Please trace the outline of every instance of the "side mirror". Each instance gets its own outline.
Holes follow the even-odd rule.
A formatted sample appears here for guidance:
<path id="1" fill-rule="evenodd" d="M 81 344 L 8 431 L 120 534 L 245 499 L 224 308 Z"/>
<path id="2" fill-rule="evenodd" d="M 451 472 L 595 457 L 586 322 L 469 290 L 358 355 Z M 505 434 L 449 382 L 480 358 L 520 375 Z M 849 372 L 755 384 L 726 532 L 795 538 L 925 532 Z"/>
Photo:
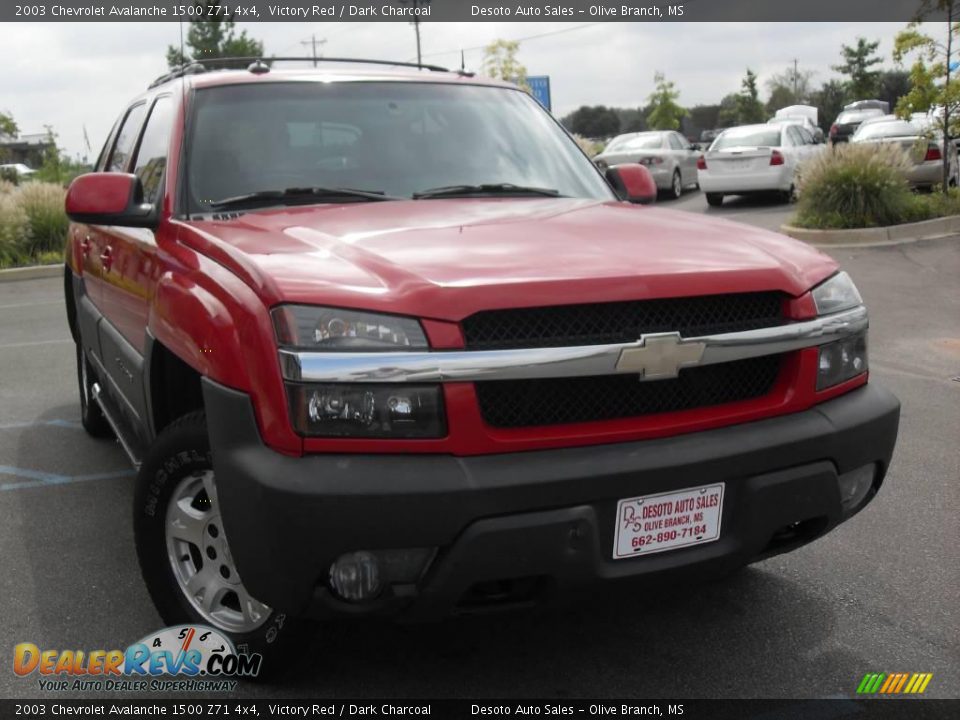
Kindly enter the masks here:
<path id="1" fill-rule="evenodd" d="M 87 224 L 141 227 L 152 227 L 156 225 L 156 216 L 153 205 L 143 201 L 143 188 L 140 179 L 133 174 L 100 172 L 84 174 L 73 180 L 68 189 L 65 204 L 66 213 L 71 220 Z"/>
<path id="2" fill-rule="evenodd" d="M 606 170 L 606 178 L 617 194 L 623 200 L 637 204 L 652 204 L 657 198 L 657 186 L 649 170 L 641 164 L 624 164 L 611 167 Z"/>

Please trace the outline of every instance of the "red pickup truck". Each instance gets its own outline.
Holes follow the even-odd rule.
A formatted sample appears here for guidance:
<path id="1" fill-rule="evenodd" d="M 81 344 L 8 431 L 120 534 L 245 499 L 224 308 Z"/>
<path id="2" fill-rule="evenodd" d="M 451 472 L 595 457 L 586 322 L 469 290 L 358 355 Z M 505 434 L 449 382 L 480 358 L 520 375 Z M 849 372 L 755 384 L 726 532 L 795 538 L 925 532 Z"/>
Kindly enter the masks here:
<path id="1" fill-rule="evenodd" d="M 649 176 L 639 164 L 598 170 L 557 122 L 526 93 L 505 83 L 429 68 L 332 67 L 293 72 L 255 62 L 248 70 L 208 71 L 196 65 L 160 79 L 123 110 L 92 172 L 73 181 L 65 203 L 71 220 L 64 289 L 76 351 L 83 424 L 93 436 L 116 436 L 138 468 L 134 531 L 145 583 L 167 623 L 206 622 L 248 646 L 268 648 L 299 618 L 382 615 L 413 619 L 534 604 L 575 585 L 630 581 L 649 588 L 680 577 L 712 577 L 812 541 L 859 511 L 880 489 L 896 440 L 900 404 L 868 378 L 867 312 L 852 281 L 826 254 L 772 232 L 633 202 L 648 199 Z"/>

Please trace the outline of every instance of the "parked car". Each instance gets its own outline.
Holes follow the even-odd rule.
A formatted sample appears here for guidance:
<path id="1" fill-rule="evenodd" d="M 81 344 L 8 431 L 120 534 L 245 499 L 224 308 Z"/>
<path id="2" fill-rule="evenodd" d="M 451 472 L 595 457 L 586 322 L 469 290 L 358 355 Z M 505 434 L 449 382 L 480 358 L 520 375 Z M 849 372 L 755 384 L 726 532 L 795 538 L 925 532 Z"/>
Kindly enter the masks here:
<path id="1" fill-rule="evenodd" d="M 720 129 L 708 129 L 702 131 L 700 135 L 699 141 L 701 145 L 707 146 L 723 131 Z"/>
<path id="2" fill-rule="evenodd" d="M 794 105 L 782 108 L 776 111 L 774 117 L 767 122 L 770 124 L 781 124 L 785 122 L 792 122 L 806 128 L 813 136 L 817 143 L 824 142 L 824 134 L 818 123 L 818 108 L 814 106 L 804 105 Z"/>
<path id="3" fill-rule="evenodd" d="M 15 163 L 13 164 L 0 164 L 0 175 L 7 173 L 13 173 L 19 178 L 27 178 L 36 173 L 36 170 L 32 169 L 23 163 Z"/>
<path id="4" fill-rule="evenodd" d="M 824 142 L 824 134 L 821 128 L 805 117 L 782 117 L 769 119 L 767 125 L 793 125 L 798 127 L 810 136 L 811 141 L 815 144 L 819 144 Z"/>
<path id="5" fill-rule="evenodd" d="M 698 181 L 710 206 L 721 206 L 725 195 L 738 195 L 779 192 L 786 202 L 793 197 L 797 170 L 801 162 L 822 149 L 805 129 L 792 123 L 741 126 L 725 130 L 698 160 Z"/>
<path id="6" fill-rule="evenodd" d="M 674 198 L 680 198 L 685 188 L 695 186 L 697 182 L 697 171 L 696 166 L 698 153 L 693 144 L 676 131 L 651 131 L 618 136 L 593 160 L 601 169 L 627 163 L 638 163 L 645 166 L 654 178 L 658 189 L 667 193 Z"/>
<path id="7" fill-rule="evenodd" d="M 92 436 L 116 436 L 136 467 L 133 532 L 145 585 L 165 623 L 209 625 L 252 652 L 274 651 L 303 638 L 297 617 L 431 619 L 536 604 L 572 587 L 712 577 L 814 541 L 864 508 L 880 489 L 894 449 L 900 404 L 868 375 L 867 312 L 853 281 L 830 256 L 776 233 L 701 216 L 635 205 L 652 190 L 650 173 L 636 162 L 597 170 L 552 116 L 524 91 L 508 83 L 434 69 L 320 69 L 287 73 L 279 61 L 245 70 L 172 72 L 123 107 L 93 172 L 75 179 L 67 194 L 66 312 L 75 347 L 82 425 Z M 789 143 L 768 147 L 769 134 L 794 131 L 763 126 L 725 132 L 709 173 L 724 162 L 768 163 L 794 153 Z"/>
<path id="8" fill-rule="evenodd" d="M 846 109 L 840 113 L 830 129 L 829 135 L 831 143 L 835 144 L 849 141 L 861 123 L 868 119 L 885 116 L 886 112 L 882 109 L 875 107 L 868 107 L 860 109 Z"/>
<path id="9" fill-rule="evenodd" d="M 958 182 L 957 148 L 953 141 L 944 145 L 942 134 L 936 133 L 929 128 L 915 122 L 892 117 L 863 123 L 851 139 L 850 143 L 878 143 L 899 145 L 908 155 L 914 163 L 905 176 L 914 189 L 929 189 L 943 182 L 943 162 L 944 152 L 948 154 L 949 167 L 948 182 L 950 186 L 956 186 Z"/>

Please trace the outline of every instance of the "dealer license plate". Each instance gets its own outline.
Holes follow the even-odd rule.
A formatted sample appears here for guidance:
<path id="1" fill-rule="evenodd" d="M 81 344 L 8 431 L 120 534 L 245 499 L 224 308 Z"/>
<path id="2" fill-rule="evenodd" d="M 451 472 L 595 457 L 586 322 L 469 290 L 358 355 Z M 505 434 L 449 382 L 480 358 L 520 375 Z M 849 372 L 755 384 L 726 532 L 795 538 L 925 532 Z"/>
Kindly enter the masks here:
<path id="1" fill-rule="evenodd" d="M 724 483 L 719 483 L 679 491 L 622 499 L 618 502 L 613 559 L 623 559 L 712 542 L 719 539 L 724 491 Z"/>

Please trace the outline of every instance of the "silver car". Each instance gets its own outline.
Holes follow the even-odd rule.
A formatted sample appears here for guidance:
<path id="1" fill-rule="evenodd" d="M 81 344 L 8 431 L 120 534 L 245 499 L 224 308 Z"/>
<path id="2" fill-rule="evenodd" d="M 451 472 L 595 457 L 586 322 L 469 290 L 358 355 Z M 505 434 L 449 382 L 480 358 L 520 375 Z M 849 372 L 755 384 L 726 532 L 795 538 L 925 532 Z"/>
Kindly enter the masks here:
<path id="1" fill-rule="evenodd" d="M 697 182 L 697 160 L 700 154 L 691 143 L 676 131 L 652 131 L 627 134 L 615 137 L 600 154 L 594 157 L 594 162 L 602 169 L 619 164 L 638 163 L 647 167 L 654 179 L 659 190 L 666 191 L 670 197 L 679 198 L 686 187 L 695 186 Z"/>
<path id="2" fill-rule="evenodd" d="M 862 124 L 851 138 L 850 143 L 887 143 L 899 145 L 913 161 L 913 166 L 906 172 L 906 178 L 912 187 L 928 189 L 942 183 L 942 174 L 944 145 L 942 135 L 918 123 L 895 118 L 879 118 Z M 949 156 L 949 184 L 954 187 L 958 182 L 958 163 L 956 146 L 952 143 L 948 143 L 945 148 Z"/>

